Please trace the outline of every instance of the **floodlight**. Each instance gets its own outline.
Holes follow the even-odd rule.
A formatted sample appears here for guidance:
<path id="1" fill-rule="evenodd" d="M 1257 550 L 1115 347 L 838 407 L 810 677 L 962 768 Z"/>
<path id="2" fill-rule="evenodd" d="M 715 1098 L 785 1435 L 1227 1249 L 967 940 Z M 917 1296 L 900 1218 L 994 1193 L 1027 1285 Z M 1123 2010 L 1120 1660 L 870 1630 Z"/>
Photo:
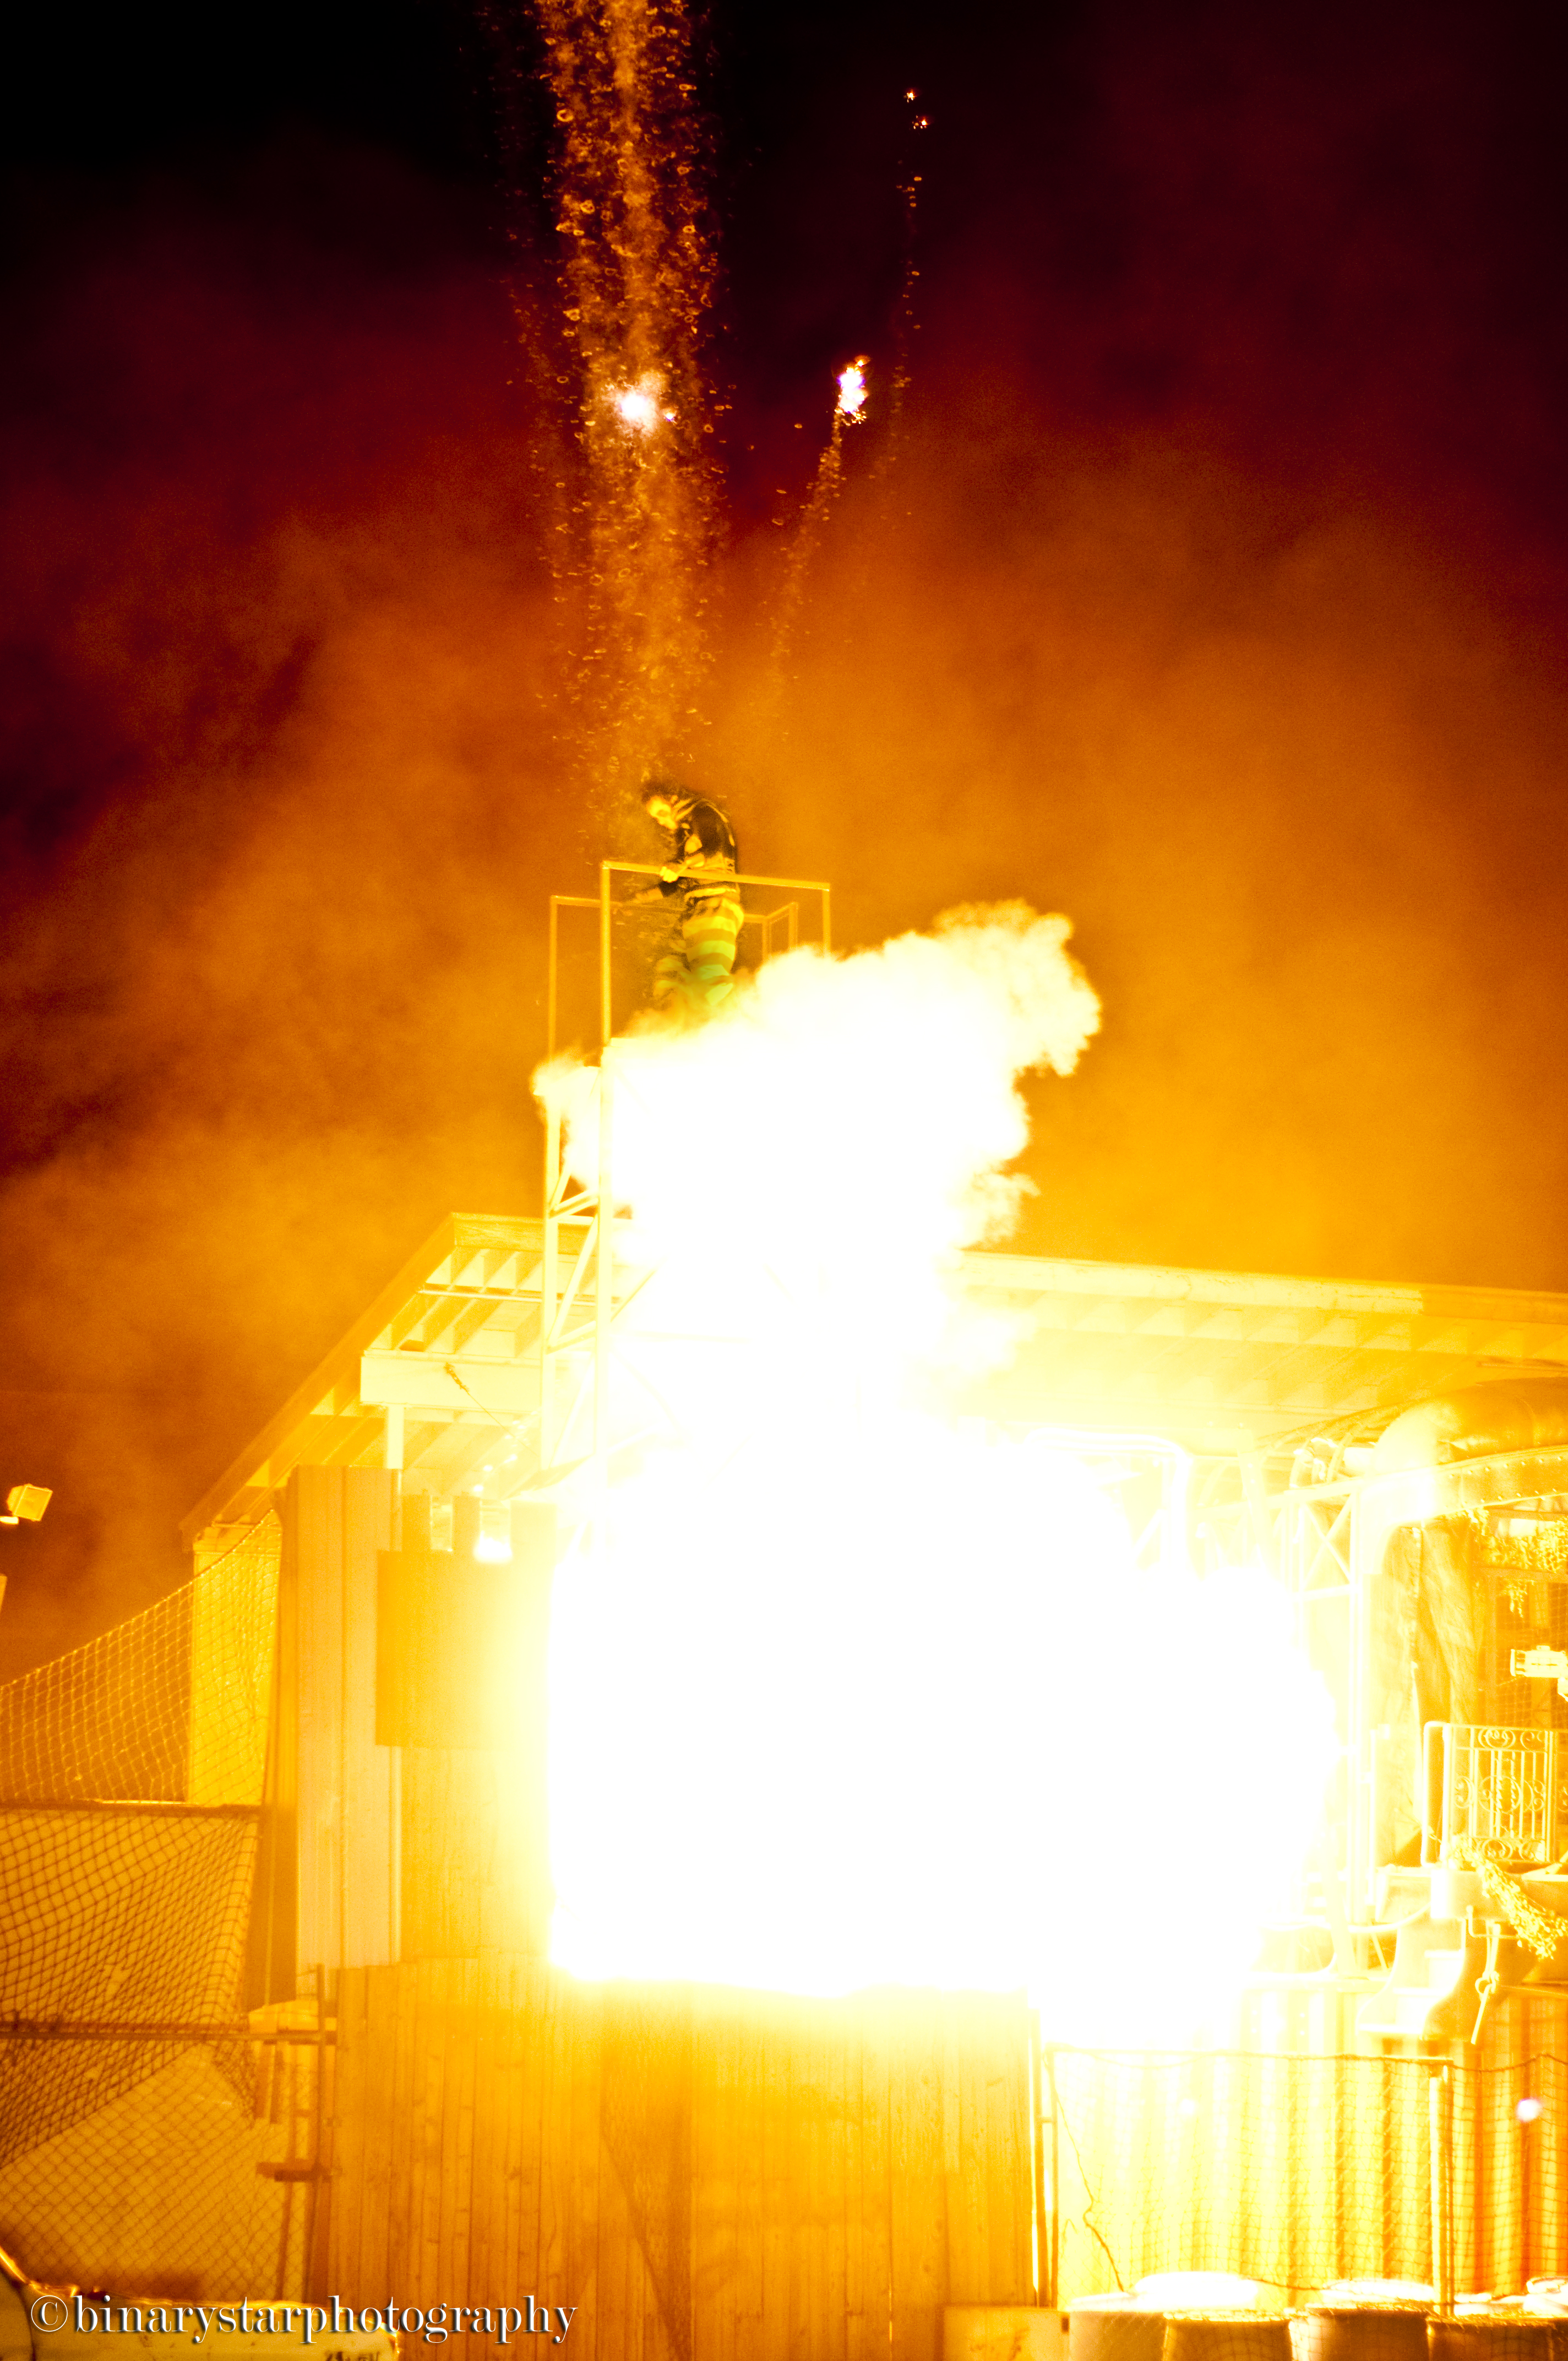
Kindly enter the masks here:
<path id="1" fill-rule="evenodd" d="M 20 1484 L 11 1487 L 5 1497 L 5 1512 L 0 1522 L 14 1525 L 23 1521 L 36 1522 L 41 1520 L 52 1497 L 51 1488 L 28 1484 Z"/>

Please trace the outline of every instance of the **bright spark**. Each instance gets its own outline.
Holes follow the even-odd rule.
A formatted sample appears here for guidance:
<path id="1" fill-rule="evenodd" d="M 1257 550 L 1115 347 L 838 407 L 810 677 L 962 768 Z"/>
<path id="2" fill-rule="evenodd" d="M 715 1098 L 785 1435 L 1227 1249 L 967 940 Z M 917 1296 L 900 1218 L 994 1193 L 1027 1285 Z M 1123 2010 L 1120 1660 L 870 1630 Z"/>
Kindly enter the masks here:
<path id="1" fill-rule="evenodd" d="M 663 379 L 654 372 L 648 372 L 630 385 L 610 389 L 607 397 L 624 425 L 632 433 L 645 436 L 653 434 L 662 423 L 674 423 L 674 412 L 661 407 L 663 391 Z"/>
<path id="2" fill-rule="evenodd" d="M 839 372 L 837 382 L 839 390 L 837 412 L 840 418 L 852 423 L 861 423 L 863 419 L 868 394 L 867 374 L 869 363 L 864 356 L 858 357 Z"/>

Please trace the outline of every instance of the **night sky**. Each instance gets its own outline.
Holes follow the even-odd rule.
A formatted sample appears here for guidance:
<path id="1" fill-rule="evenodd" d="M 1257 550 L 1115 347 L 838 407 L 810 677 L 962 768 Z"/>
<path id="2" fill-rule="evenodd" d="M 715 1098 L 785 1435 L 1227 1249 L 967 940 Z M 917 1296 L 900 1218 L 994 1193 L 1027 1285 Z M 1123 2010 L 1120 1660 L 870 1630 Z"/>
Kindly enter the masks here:
<path id="1" fill-rule="evenodd" d="M 709 361 L 723 412 L 726 524 L 706 735 L 693 774 L 732 807 L 750 867 L 832 878 L 841 941 L 870 943 L 963 901 L 1014 897 L 1070 913 L 1106 1021 L 1078 1078 L 1038 1087 L 1026 1247 L 1049 1254 L 1568 1290 L 1563 867 L 1568 572 L 1568 44 L 1558 10 L 1505 5 L 1343 6 L 743 7 L 726 0 L 703 34 L 723 279 Z M 0 1535 L 0 1675 L 54 1653 L 181 1579 L 173 1522 L 444 1211 L 534 1208 L 540 1150 L 526 1082 L 542 1040 L 543 897 L 585 881 L 593 847 L 563 739 L 547 490 L 559 457 L 545 104 L 521 11 L 320 5 L 19 12 L 5 36 L 0 950 L 5 1082 L 0 1169 L 1 1477 L 58 1488 L 44 1527 Z M 826 434 L 835 368 L 863 349 L 883 390 L 894 357 L 909 170 L 920 172 L 909 395 L 898 437 L 873 414 L 810 579 L 781 728 L 761 728 L 756 687 L 782 553 Z"/>

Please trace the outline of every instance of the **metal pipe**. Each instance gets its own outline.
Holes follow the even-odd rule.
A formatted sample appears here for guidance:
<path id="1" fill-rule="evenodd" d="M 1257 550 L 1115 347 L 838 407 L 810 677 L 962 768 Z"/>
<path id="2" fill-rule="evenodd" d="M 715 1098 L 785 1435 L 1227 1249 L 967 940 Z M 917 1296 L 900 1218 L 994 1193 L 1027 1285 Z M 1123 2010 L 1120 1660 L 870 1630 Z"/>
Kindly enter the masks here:
<path id="1" fill-rule="evenodd" d="M 554 1367 L 552 1349 L 558 1284 L 559 1216 L 554 1205 L 560 1183 L 561 1126 L 558 1108 L 554 1104 L 547 1108 L 540 1340 L 540 1465 L 550 1466 L 554 1448 Z"/>
<path id="2" fill-rule="evenodd" d="M 557 1014 L 558 922 L 560 896 L 551 895 L 549 905 L 548 942 L 546 1060 L 553 1060 L 554 1053 Z"/>
<path id="3" fill-rule="evenodd" d="M 1447 2063 L 1432 2069 L 1429 2092 L 1429 2130 L 1433 2278 L 1439 2314 L 1453 2315 L 1454 2294 L 1453 2196 L 1453 2092 L 1451 2069 Z"/>
<path id="4" fill-rule="evenodd" d="M 597 1233 L 594 1362 L 593 1443 L 601 1508 L 608 1489 L 609 1331 L 613 1310 L 613 1203 L 611 1172 L 612 1072 L 608 1048 L 600 1058 L 598 1154 L 598 1206 Z"/>
<path id="5" fill-rule="evenodd" d="M 313 2170 L 308 2180 L 302 2267 L 302 2294 L 308 2302 L 319 2294 L 315 2251 L 322 2214 L 320 2200 L 325 2163 L 324 2147 L 325 2130 L 324 2098 L 327 1988 L 325 1965 L 318 1964 L 314 1970 L 317 2042 L 315 2049 L 313 2102 Z"/>
<path id="6" fill-rule="evenodd" d="M 1061 2225 L 1059 2129 L 1059 2103 L 1056 2074 L 1056 2052 L 1054 2046 L 1045 2048 L 1044 2059 L 1050 2105 L 1049 2224 L 1050 2240 L 1049 2301 L 1052 2308 L 1059 2307 L 1060 2229 Z"/>
<path id="7" fill-rule="evenodd" d="M 1034 2238 L 1036 2260 L 1036 2302 L 1048 2309 L 1053 2301 L 1049 2292 L 1050 2262 L 1044 2163 L 1044 2074 L 1038 2012 L 1030 2011 L 1028 2026 L 1029 2087 L 1031 2125 L 1031 2174 L 1034 2190 Z"/>
<path id="8" fill-rule="evenodd" d="M 1350 1592 L 1347 1675 L 1346 1819 L 1346 1912 L 1353 1924 L 1364 1923 L 1376 1916 L 1371 1885 L 1375 1832 L 1368 1825 L 1371 1802 L 1367 1774 L 1365 1719 L 1372 1580 L 1377 1569 L 1366 1565 L 1366 1525 L 1358 1494 L 1351 1497 L 1349 1557 Z"/>
<path id="9" fill-rule="evenodd" d="M 766 886 L 816 893 L 827 896 L 831 891 L 826 881 L 770 876 L 754 873 L 714 871 L 698 873 L 705 882 L 727 884 Z M 607 861 L 600 863 L 601 876 L 611 873 L 661 877 L 667 864 L 643 863 L 620 861 Z"/>
<path id="10" fill-rule="evenodd" d="M 608 1046 L 612 1038 L 611 922 L 610 872 L 617 864 L 607 862 L 600 864 L 600 890 L 599 900 L 600 920 L 600 1038 L 601 1050 Z"/>

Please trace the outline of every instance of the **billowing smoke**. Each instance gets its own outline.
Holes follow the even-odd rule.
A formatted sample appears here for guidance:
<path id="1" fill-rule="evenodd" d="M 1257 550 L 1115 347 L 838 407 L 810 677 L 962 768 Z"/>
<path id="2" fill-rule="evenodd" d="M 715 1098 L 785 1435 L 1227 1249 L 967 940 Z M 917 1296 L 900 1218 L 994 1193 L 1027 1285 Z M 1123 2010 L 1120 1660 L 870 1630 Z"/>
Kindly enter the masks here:
<path id="1" fill-rule="evenodd" d="M 1007 1228 L 1027 1183 L 1002 1170 L 1025 1146 L 1029 1127 L 1016 1077 L 1029 1068 L 1069 1073 L 1100 1019 L 1097 997 L 1067 948 L 1069 922 L 1014 904 L 949 912 L 929 934 L 912 933 L 842 960 L 804 950 L 767 963 L 727 1011 L 696 1030 L 644 1029 L 615 1042 L 605 1062 L 613 1082 L 612 1191 L 632 1217 L 627 1251 L 651 1272 L 636 1327 L 740 1334 L 777 1353 L 787 1337 L 810 1355 L 830 1342 L 888 1382 L 915 1357 L 954 1352 L 957 1309 L 948 1284 L 955 1252 Z M 598 1073 L 565 1060 L 541 1076 L 541 1093 L 565 1115 L 572 1168 L 587 1181 L 598 1175 Z M 849 1372 L 841 1356 L 823 1382 L 841 1383 Z"/>
<path id="2" fill-rule="evenodd" d="M 1033 1068 L 1069 1074 L 1100 1020 L 1097 995 L 1066 949 L 1069 923 L 1014 905 L 954 911 L 934 928 L 840 961 L 801 950 L 767 964 L 729 1008 L 694 1031 L 637 1030 L 609 1047 L 611 1193 L 621 1213 L 609 1417 L 611 1481 L 605 1505 L 578 1475 L 585 1526 L 557 1584 L 552 1689 L 557 1958 L 583 1972 L 682 1976 L 817 1992 L 888 1982 L 1036 1990 L 1058 2037 L 1176 2037 L 1245 1963 L 1274 1872 L 1300 1856 L 1321 1786 L 1327 1703 L 1294 1656 L 1282 1607 L 1260 1577 L 1204 1586 L 1179 1562 L 1141 1570 L 1114 1494 L 1069 1437 L 995 1432 L 959 1415 L 966 1375 L 1008 1350 L 1008 1332 L 962 1300 L 959 1251 L 1005 1231 L 1020 1196 L 1005 1169 L 1027 1140 L 1018 1076 Z M 561 1060 L 537 1084 L 567 1126 L 569 1161 L 590 1184 L 598 1170 L 598 1075 Z M 1178 1801 L 1180 1844 L 1142 1846 L 1160 1796 Z M 1179 1957 L 1155 1985 L 1142 1972 L 1146 1919 Z M 559 1455 L 569 1465 L 587 1444 L 568 1428 Z"/>

